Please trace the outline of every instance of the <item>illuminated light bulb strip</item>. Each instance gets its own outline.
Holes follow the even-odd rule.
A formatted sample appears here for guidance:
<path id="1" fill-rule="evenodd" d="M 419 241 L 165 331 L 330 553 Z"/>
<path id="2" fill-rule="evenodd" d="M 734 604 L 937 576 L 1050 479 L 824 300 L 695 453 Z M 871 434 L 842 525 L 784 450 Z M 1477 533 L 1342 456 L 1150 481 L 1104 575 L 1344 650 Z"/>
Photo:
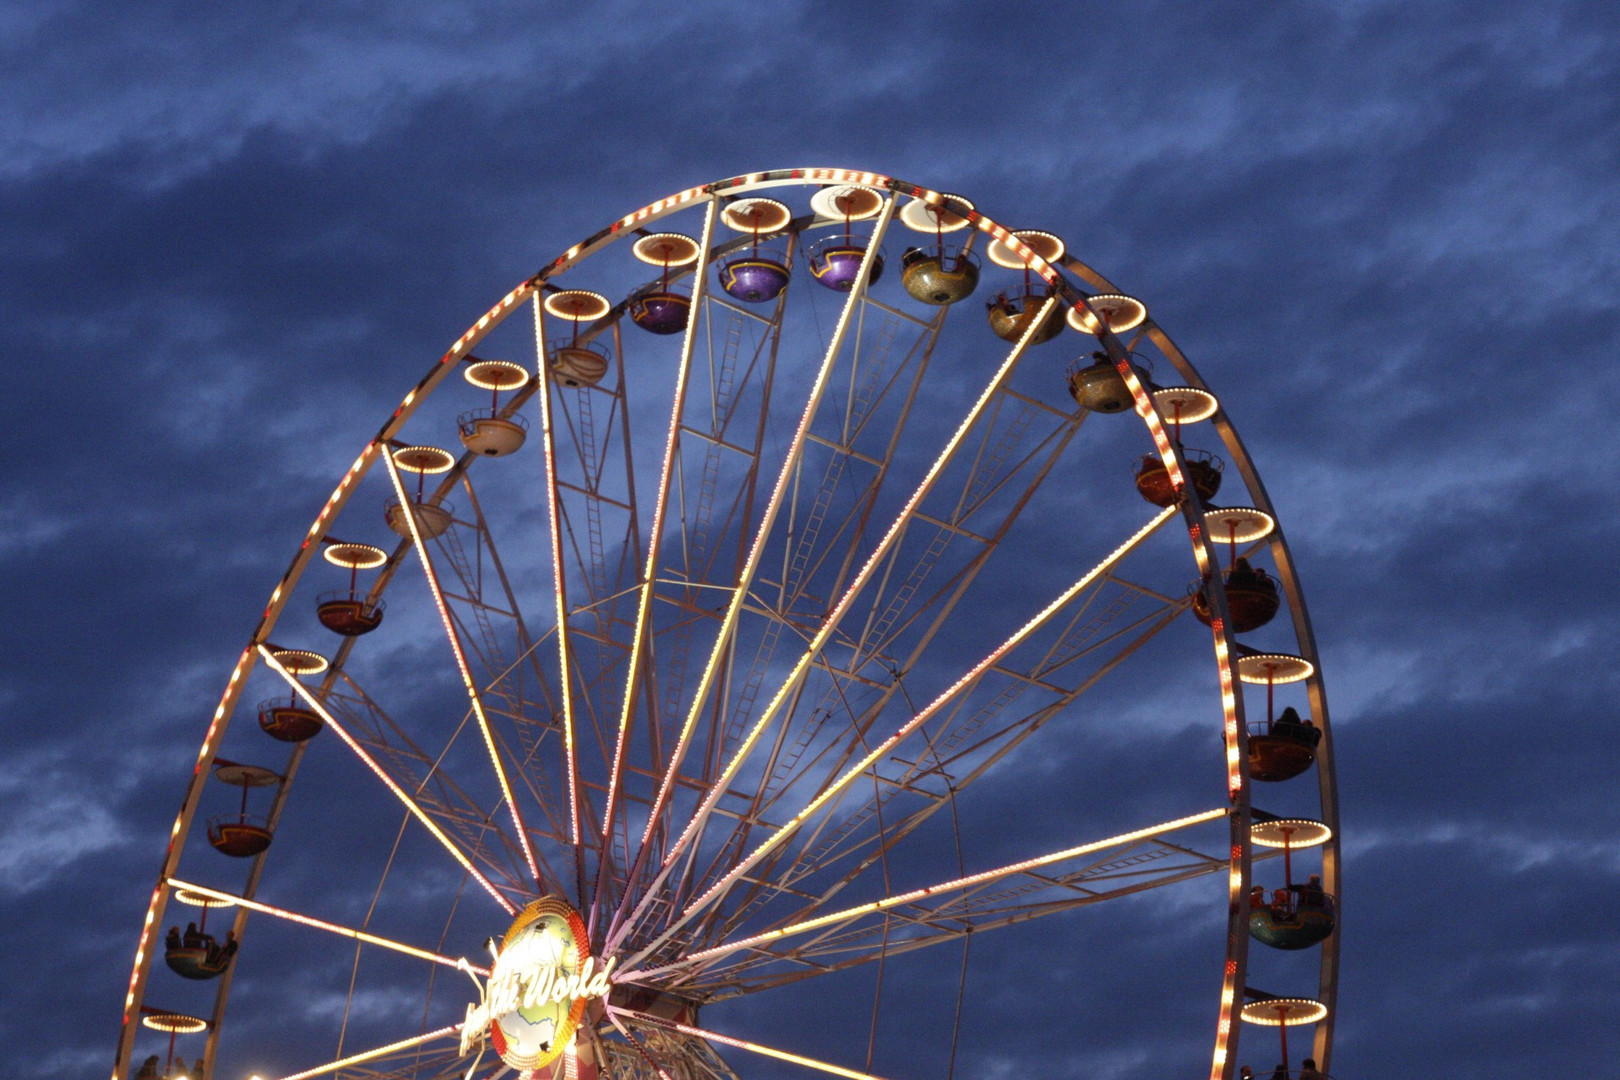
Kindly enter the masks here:
<path id="1" fill-rule="evenodd" d="M 721 196 L 736 197 L 755 190 L 805 183 L 846 183 L 889 190 L 940 204 L 944 198 L 958 198 L 881 174 L 856 170 L 828 168 L 802 168 L 765 171 L 732 177 L 679 191 L 636 210 L 570 247 L 508 298 L 524 299 L 541 282 L 558 275 L 585 257 L 634 229 L 648 225 L 699 200 Z M 1030 269 L 1052 285 L 1061 281 L 1057 269 L 1010 231 L 968 206 L 962 219 L 996 238 L 1018 254 Z M 456 352 L 464 351 L 463 343 L 458 342 Z M 509 305 L 503 302 L 491 315 Z"/>
<path id="2" fill-rule="evenodd" d="M 675 461 L 693 351 L 696 343 L 699 319 L 694 315 L 702 309 L 708 273 L 695 275 L 690 304 L 694 317 L 688 319 L 683 339 L 674 392 L 671 415 L 648 543 L 648 548 L 627 669 L 623 703 L 602 821 L 602 849 L 604 856 L 600 861 L 598 892 L 610 861 L 607 857 L 626 745 L 636 704 L 648 622 L 661 550 L 664 517 Z M 719 204 L 712 198 L 706 212 L 700 243 L 700 261 L 709 251 Z M 633 885 L 627 883 L 627 894 Z"/>
<path id="3" fill-rule="evenodd" d="M 824 790 L 792 818 L 692 902 L 670 926 L 624 965 L 626 969 L 633 968 L 684 924 L 746 874 L 813 815 L 949 703 L 957 695 L 976 683 L 987 671 L 1017 647 L 1178 511 L 1174 505 L 1162 509 L 1157 515 L 954 682 L 948 688 Z"/>
<path id="4" fill-rule="evenodd" d="M 1233 665 L 1222 620 L 1218 617 L 1213 619 L 1214 650 L 1216 655 L 1224 718 L 1229 791 L 1234 797 L 1243 785 L 1241 751 L 1238 736 L 1238 708 Z M 1128 361 L 1115 359 L 1115 363 L 1135 401 L 1136 411 L 1146 424 L 1174 485 L 1184 487 L 1185 481 L 1176 450 L 1168 434 L 1158 409 Z M 1189 536 L 1201 577 L 1214 581 L 1218 574 L 1212 576 L 1213 565 L 1209 559 L 1201 522 L 1189 525 Z"/>
<path id="5" fill-rule="evenodd" d="M 1248 1003 L 1242 1010 L 1242 1019 L 1246 1022 L 1269 1027 L 1300 1026 L 1314 1023 L 1326 1017 L 1329 1010 L 1323 1003 L 1311 998 L 1273 998 Z M 1290 1011 L 1297 1015 L 1289 1016 Z"/>
<path id="6" fill-rule="evenodd" d="M 1041 314 L 1032 321 L 961 422 L 843 594 L 825 618 L 814 637 L 770 700 L 687 825 L 665 856 L 658 875 L 644 892 L 643 897 L 630 919 L 623 921 L 609 940 L 608 950 L 615 948 L 644 915 L 682 851 L 704 825 L 713 808 L 776 713 L 836 629 L 904 529 L 916 509 L 932 490 L 935 483 L 1025 352 L 1033 336 L 1055 300 L 1049 299 Z"/>
<path id="7" fill-rule="evenodd" d="M 1228 941 L 1228 958 L 1224 968 L 1221 998 L 1217 1024 L 1217 1035 L 1212 1057 L 1210 1080 L 1224 1080 L 1228 1072 L 1229 1048 L 1234 1032 L 1233 1016 L 1240 973 L 1240 965 L 1234 951 L 1245 949 L 1246 940 Z M 1230 912 L 1235 913 L 1246 900 L 1243 848 L 1238 843 L 1231 847 L 1228 899 Z M 1244 931 L 1229 927 L 1229 935 L 1238 935 Z M 1232 740 L 1232 733 L 1228 732 L 1228 743 Z"/>
<path id="8" fill-rule="evenodd" d="M 875 1076 L 804 1056 L 649 1015 L 609 1005 L 608 1013 L 628 1017 L 638 1022 L 759 1054 L 842 1077 L 846 1080 L 881 1080 Z"/>
<path id="9" fill-rule="evenodd" d="M 456 1024 L 438 1030 L 373 1049 L 308 1070 L 281 1078 L 281 1080 L 307 1080 L 312 1077 L 323 1075 L 390 1054 L 458 1033 L 462 1025 Z"/>
<path id="10" fill-rule="evenodd" d="M 207 729 L 194 766 L 192 785 L 185 803 L 173 822 L 164 862 L 166 876 L 176 863 L 175 854 L 180 835 L 194 813 L 199 777 L 217 749 L 227 714 L 233 707 L 239 692 L 237 687 L 254 662 L 255 650 L 250 646 L 243 651 L 234 667 Z M 348 490 L 365 471 L 379 444 L 375 440 L 367 444 L 345 473 L 329 498 L 323 505 L 299 549 L 300 553 L 273 591 L 261 616 L 261 634 L 305 558 L 304 553 L 324 531 L 326 521 L 346 497 Z M 127 990 L 121 1029 L 127 1031 L 131 1022 L 147 959 L 154 945 L 158 910 L 165 896 L 165 882 L 160 879 L 151 896 L 135 954 Z M 121 1080 L 119 1073 L 124 1039 L 121 1035 L 119 1060 L 115 1063 L 114 1080 Z"/>
<path id="11" fill-rule="evenodd" d="M 456 860 L 496 901 L 510 915 L 516 916 L 518 910 L 472 863 L 469 859 L 399 784 L 390 777 L 311 692 L 284 669 L 265 646 L 261 644 L 257 649 L 268 665 L 281 676 L 304 701 L 331 728 L 447 850 Z"/>
<path id="12" fill-rule="evenodd" d="M 968 216 L 980 230 L 987 233 L 1022 260 L 1026 266 L 1050 284 L 1056 284 L 1059 279 L 1056 269 L 1033 250 L 1016 234 L 988 218 L 969 210 Z M 1045 319 L 1038 319 L 1032 324 L 1038 326 Z"/>
<path id="13" fill-rule="evenodd" d="M 142 1017 L 142 1025 L 149 1029 L 172 1034 L 194 1034 L 207 1030 L 210 1024 L 201 1018 L 184 1014 L 158 1011 L 149 1011 Z"/>
<path id="14" fill-rule="evenodd" d="M 526 297 L 534 288 L 530 285 L 526 284 L 511 291 L 475 323 L 452 348 L 446 359 L 441 363 L 448 363 L 450 355 L 457 355 L 468 347 L 510 309 Z"/>
<path id="15" fill-rule="evenodd" d="M 584 257 L 618 238 L 627 231 L 650 223 L 707 196 L 716 185 L 703 185 L 683 190 L 649 204 L 632 213 L 614 221 L 605 228 L 571 247 L 542 270 L 532 281 L 536 283 L 559 274 Z"/>
<path id="16" fill-rule="evenodd" d="M 1192 815 L 941 883 L 827 914 L 687 955 L 678 962 L 655 968 L 619 973 L 619 981 L 629 982 L 648 979 L 707 960 L 718 958 L 791 936 L 906 904 L 935 895 L 964 889 L 1113 847 L 1129 844 L 1225 817 L 1230 812 L 1223 807 Z"/>
<path id="17" fill-rule="evenodd" d="M 1242 788 L 1241 755 L 1237 735 L 1238 722 L 1234 667 L 1221 621 L 1217 618 L 1213 629 L 1227 740 L 1228 788 L 1234 794 Z M 1186 485 L 1177 454 L 1157 407 L 1129 363 L 1115 362 L 1135 399 L 1137 412 L 1144 420 L 1175 486 Z M 1189 536 L 1201 576 L 1210 577 L 1215 568 L 1208 558 L 1202 525 L 1189 526 Z"/>
<path id="18" fill-rule="evenodd" d="M 848 295 L 811 388 L 753 542 L 732 591 L 732 597 L 717 634 L 711 654 L 694 691 L 692 703 L 649 815 L 642 841 L 643 847 L 650 843 L 697 724 L 705 708 L 719 665 L 729 646 L 745 600 L 765 553 L 766 545 L 786 494 L 792 485 L 809 430 L 842 349 L 855 312 L 864 298 L 870 267 L 894 211 L 896 200 L 892 197 L 886 200 L 867 244 L 855 287 Z M 724 789 L 730 778 L 724 775 L 713 787 L 716 792 Z"/>
<path id="19" fill-rule="evenodd" d="M 550 402 L 550 381 L 546 369 L 547 360 L 542 303 L 537 292 L 532 306 L 537 354 L 537 395 L 539 399 L 544 450 L 550 542 L 556 613 L 563 728 L 569 795 L 570 839 L 576 850 L 580 845 L 581 833 L 572 691 L 570 678 L 568 630 L 558 487 L 555 463 L 555 441 Z"/>
<path id="20" fill-rule="evenodd" d="M 661 216 L 686 204 L 704 195 L 707 190 L 706 185 L 687 189 L 649 204 L 621 219 L 620 226 L 624 229 L 633 228 L 651 218 Z M 564 258 L 573 258 L 577 253 L 578 245 Z"/>
<path id="21" fill-rule="evenodd" d="M 645 226 L 696 201 L 721 194 L 736 195 L 747 189 L 779 186 L 807 181 L 817 183 L 850 183 L 879 188 L 894 188 L 893 178 L 880 174 L 849 169 L 811 168 L 752 173 L 686 189 L 662 198 L 610 223 L 607 227 L 571 247 L 546 267 L 523 288 L 532 292 L 534 284 L 559 274 L 587 255 L 618 238 L 629 230 Z"/>
<path id="22" fill-rule="evenodd" d="M 804 178 L 813 182 L 853 183 L 871 187 L 886 186 L 890 181 L 889 177 L 879 174 L 842 169 L 822 168 L 803 169 Z"/>
<path id="23" fill-rule="evenodd" d="M 254 650 L 249 646 L 239 657 L 211 720 L 194 766 L 193 777 L 186 801 L 173 823 L 166 851 L 164 866 L 164 876 L 176 865 L 176 849 L 181 832 L 195 811 L 194 796 L 198 793 L 200 777 L 207 761 L 211 759 L 221 736 L 227 711 L 233 706 L 238 693 L 237 686 L 254 661 Z M 147 959 L 155 945 L 159 909 L 166 897 L 167 885 L 161 877 L 150 898 L 134 957 L 120 1029 L 120 1051 L 116 1054 L 112 1080 L 122 1080 L 123 1054 L 131 1043 L 130 1027 L 135 1015 L 136 1000 L 141 988 Z"/>
<path id="24" fill-rule="evenodd" d="M 1234 669 L 1224 621 L 1217 613 L 1211 620 L 1221 696 L 1229 796 L 1235 806 L 1243 806 L 1245 777 Z M 1187 487 L 1179 459 L 1179 452 L 1168 435 L 1161 413 L 1111 333 L 1099 335 L 1132 395 L 1136 411 L 1147 427 L 1174 486 Z M 1216 1042 L 1212 1056 L 1210 1080 L 1225 1080 L 1229 1066 L 1229 1052 L 1240 965 L 1237 958 L 1246 950 L 1246 938 L 1240 928 L 1229 927 L 1228 959 L 1224 973 Z M 1234 835 L 1229 861 L 1229 912 L 1237 912 L 1246 901 L 1245 837 Z M 1203 522 L 1188 521 L 1188 535 L 1201 578 L 1224 590 L 1217 567 L 1210 560 Z M 1234 819 L 1234 831 L 1243 824 Z M 1106 329 L 1107 323 L 1099 318 L 1099 325 Z"/>
<path id="25" fill-rule="evenodd" d="M 459 966 L 460 961 L 362 931 L 352 929 L 264 903 L 170 877 L 167 881 L 171 887 L 217 900 L 228 906 L 235 906 L 305 925 L 351 939 L 382 947 L 454 968 Z M 487 978 L 489 970 L 468 964 L 472 971 Z"/>
<path id="26" fill-rule="evenodd" d="M 213 754 L 214 745 L 220 734 L 227 707 L 235 695 L 235 687 L 251 664 L 254 654 L 251 647 L 244 650 L 233 670 L 225 692 L 214 713 L 194 767 L 193 776 L 194 781 Z M 135 958 L 135 963 L 125 1002 L 125 1025 L 131 1020 L 130 1011 L 134 1005 L 142 964 L 152 943 L 157 908 L 165 893 L 165 883 L 160 880 L 150 900 Z M 176 818 L 171 828 L 168 851 L 171 856 L 190 809 L 189 803 Z"/>
<path id="27" fill-rule="evenodd" d="M 397 466 L 391 455 L 384 455 L 384 461 L 407 523 L 436 607 L 439 613 L 502 793 L 507 804 L 527 863 L 537 887 L 546 891 L 531 842 L 482 704 L 481 697 L 472 675 L 418 524 L 413 504 L 405 488 Z"/>
<path id="28" fill-rule="evenodd" d="M 345 499 L 347 490 L 369 466 L 369 459 L 379 450 L 380 442 L 373 439 L 362 451 L 343 476 L 312 524 L 301 547 L 306 548 L 324 534 L 326 523 L 333 512 Z M 280 598 L 287 583 L 287 576 L 291 575 L 291 569 L 273 592 L 264 613 L 267 618 Z M 394 413 L 397 417 L 405 406 L 403 405 Z M 406 399 L 407 405 L 414 394 L 415 390 Z"/>
<path id="29" fill-rule="evenodd" d="M 324 533 L 330 519 L 343 504 L 391 432 L 407 419 L 416 402 L 454 361 L 484 337 L 489 327 L 535 289 L 527 282 L 513 289 L 462 335 L 394 409 L 382 433 L 363 448 L 321 508 L 301 544 L 297 557 L 273 590 L 262 614 L 254 645 L 247 647 L 237 662 L 207 730 L 194 771 L 194 787 L 173 824 L 164 864 L 164 876 L 176 865 L 175 853 L 180 833 L 194 814 L 195 778 L 215 752 L 227 712 L 235 706 L 239 684 L 257 656 L 255 645 L 268 631 L 278 607 L 304 566 L 306 552 Z M 122 1080 L 122 1057 L 127 1051 L 136 998 L 144 981 L 143 972 L 155 938 L 158 911 L 168 889 L 161 877 L 152 893 L 135 955 L 127 991 L 118 1052 L 111 1080 Z M 479 879 L 512 914 L 516 911 L 479 875 Z"/>

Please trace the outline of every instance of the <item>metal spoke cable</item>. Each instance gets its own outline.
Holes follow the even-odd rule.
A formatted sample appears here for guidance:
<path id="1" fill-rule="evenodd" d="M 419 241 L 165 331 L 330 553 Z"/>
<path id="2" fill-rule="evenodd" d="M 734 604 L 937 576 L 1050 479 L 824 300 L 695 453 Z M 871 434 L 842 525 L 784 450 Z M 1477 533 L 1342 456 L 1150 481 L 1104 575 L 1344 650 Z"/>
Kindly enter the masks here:
<path id="1" fill-rule="evenodd" d="M 925 725 L 920 729 L 947 790 L 952 823 L 958 874 L 959 879 L 966 877 L 956 796 L 956 787 L 947 774 L 933 737 Z M 954 1069 L 958 1052 L 960 1029 L 973 927 L 969 924 L 963 936 L 963 951 L 954 1013 L 951 1045 L 946 1080 L 954 1080 Z M 897 686 L 908 709 L 916 716 L 916 708 L 903 681 L 903 673 L 895 669 L 893 675 Z"/>
<path id="2" fill-rule="evenodd" d="M 380 898 L 383 889 L 412 815 L 408 811 L 403 816 L 388 858 L 365 917 L 359 929 L 367 930 Z M 357 939 L 349 986 L 342 1018 L 335 1057 L 341 1058 L 348 1023 L 352 1007 L 360 960 L 362 942 Z"/>

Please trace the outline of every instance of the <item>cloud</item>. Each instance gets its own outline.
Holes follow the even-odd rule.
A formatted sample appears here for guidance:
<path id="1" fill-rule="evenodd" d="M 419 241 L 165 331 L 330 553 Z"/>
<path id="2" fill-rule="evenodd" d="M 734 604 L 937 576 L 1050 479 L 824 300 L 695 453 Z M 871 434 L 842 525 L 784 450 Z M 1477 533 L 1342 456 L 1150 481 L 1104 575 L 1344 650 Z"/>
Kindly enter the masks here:
<path id="1" fill-rule="evenodd" d="M 225 675 L 330 485 L 408 387 L 491 301 L 566 247 L 629 209 L 696 182 L 780 164 L 852 164 L 962 191 L 999 219 L 1061 232 L 1076 253 L 1144 300 L 1212 384 L 1262 470 L 1310 601 L 1335 723 L 1348 882 L 1337 1075 L 1410 1068 L 1488 1078 L 1539 1068 L 1596 1069 L 1614 1059 L 1612 933 L 1596 899 L 1613 893 L 1611 590 L 1617 460 L 1608 417 L 1619 397 L 1614 14 L 1609 5 L 1161 5 L 1097 11 L 942 4 L 705 4 L 656 12 L 632 2 L 546 12 L 510 3 L 472 9 L 211 11 L 87 2 L 8 7 L 0 17 L 0 82 L 12 107 L 0 139 L 0 278 L 7 302 L 0 423 L 9 450 L 0 535 L 5 584 L 6 819 L 0 826 L 14 986 L 32 979 L 38 926 L 71 924 L 73 984 L 40 988 L 52 1014 L 116 1015 L 152 869 Z M 1192 886 L 1154 901 L 1044 920 L 976 941 L 959 1072 L 1125 1075 L 1207 1062 L 1219 958 L 1219 902 Z M 1159 663 L 1209 646 L 1189 622 L 1108 680 L 964 798 L 966 855 L 985 864 L 1098 836 L 1176 800 L 1219 800 L 1218 743 L 1202 714 L 1216 690 Z M 264 889 L 331 918 L 364 919 L 402 816 L 398 805 L 326 735 L 307 756 Z M 301 1039 L 325 1047 L 351 959 L 255 920 L 229 1020 L 254 1052 Z M 390 594 L 388 641 L 354 671 L 435 754 L 466 710 L 422 582 L 402 579 Z M 948 945 L 893 965 L 874 1072 L 945 1066 L 946 1032 L 960 956 Z M 376 911 L 391 932 L 477 944 L 498 920 L 476 891 L 452 919 L 437 905 L 465 882 L 412 824 Z M 704 1022 L 814 1052 L 803 1024 L 822 1020 L 864 1054 L 870 972 L 711 1011 Z M 1089 514 L 1143 448 L 1099 419 L 1058 472 L 1073 496 L 1039 534 L 1076 543 L 1113 534 Z M 973 630 L 1006 630 L 1071 567 L 1032 541 L 1021 582 L 993 573 L 973 598 Z M 23 1077 L 83 1070 L 17 1008 L 0 1011 Z M 422 1002 L 382 966 L 358 1002 L 368 1037 Z M 537 482 L 527 451 L 487 488 L 491 504 L 515 509 Z M 466 733 L 450 757 L 487 811 L 493 785 Z M 256 680 L 230 733 L 234 752 L 272 760 L 251 719 Z M 924 398 L 954 408 L 964 356 L 937 364 Z M 1051 380 L 1027 385 L 1059 402 L 1073 336 L 1043 348 Z M 373 484 L 343 525 L 385 540 Z M 311 1006 L 282 1032 L 271 990 L 289 985 Z M 542 587 L 543 545 L 510 558 L 523 589 Z M 1255 979 L 1312 980 L 1286 958 L 1257 954 Z M 306 605 L 277 632 L 316 634 Z M 937 880 L 924 856 L 896 871 Z M 1171 1035 L 1143 1045 L 1141 1015 Z"/>
<path id="2" fill-rule="evenodd" d="M 0 768 L 0 798 L 13 808 L 0 828 L 0 890 L 13 897 L 37 892 L 82 861 L 125 843 L 130 839 L 127 827 L 118 819 L 116 802 L 98 798 L 94 789 L 84 785 L 84 777 L 62 760 L 44 760 L 37 754 Z"/>

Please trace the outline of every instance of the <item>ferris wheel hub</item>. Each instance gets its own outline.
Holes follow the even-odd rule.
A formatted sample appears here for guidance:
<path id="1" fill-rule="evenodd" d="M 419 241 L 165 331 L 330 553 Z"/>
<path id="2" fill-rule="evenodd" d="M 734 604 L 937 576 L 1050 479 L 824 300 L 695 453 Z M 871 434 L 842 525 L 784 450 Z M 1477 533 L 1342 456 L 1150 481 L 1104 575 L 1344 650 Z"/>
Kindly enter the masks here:
<path id="1" fill-rule="evenodd" d="M 483 1000 L 467 1009 L 461 1035 L 463 1054 L 486 1037 L 505 1063 L 515 1069 L 532 1070 L 554 1061 L 571 1043 L 591 1003 L 607 996 L 616 959 L 592 956 L 586 926 L 576 910 L 560 897 L 548 896 L 530 903 L 521 911 L 505 933 L 487 983 L 483 987 Z"/>

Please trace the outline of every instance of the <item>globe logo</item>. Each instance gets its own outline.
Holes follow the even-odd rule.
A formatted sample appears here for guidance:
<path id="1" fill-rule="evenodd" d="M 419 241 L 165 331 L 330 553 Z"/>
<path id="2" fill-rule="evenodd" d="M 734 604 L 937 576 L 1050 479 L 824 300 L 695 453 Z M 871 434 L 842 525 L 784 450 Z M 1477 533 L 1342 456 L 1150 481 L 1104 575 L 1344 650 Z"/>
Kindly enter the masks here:
<path id="1" fill-rule="evenodd" d="M 532 1070 L 554 1061 L 571 1043 L 589 1000 L 607 995 L 613 960 L 601 965 L 591 956 L 584 923 L 567 902 L 548 896 L 526 906 L 505 935 L 479 1005 L 469 1005 L 462 1029 L 463 1053 L 486 1033 L 503 1062 L 515 1069 Z"/>

